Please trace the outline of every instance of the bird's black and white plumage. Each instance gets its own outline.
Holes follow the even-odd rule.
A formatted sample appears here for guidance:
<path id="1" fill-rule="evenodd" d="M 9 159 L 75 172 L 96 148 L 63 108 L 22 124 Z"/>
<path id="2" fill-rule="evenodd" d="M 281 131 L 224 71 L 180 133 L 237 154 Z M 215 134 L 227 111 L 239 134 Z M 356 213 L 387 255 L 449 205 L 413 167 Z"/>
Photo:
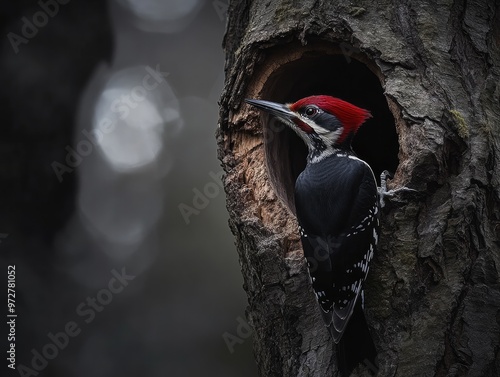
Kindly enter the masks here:
<path id="1" fill-rule="evenodd" d="M 339 151 L 316 163 L 308 164 L 296 181 L 295 190 L 295 202 L 304 254 L 308 264 L 312 286 L 316 294 L 323 316 L 335 342 L 339 342 L 344 332 L 358 300 L 362 300 L 362 289 L 369 270 L 370 263 L 374 255 L 378 239 L 378 214 L 377 187 L 372 171 L 368 165 L 351 154 Z"/>
<path id="2" fill-rule="evenodd" d="M 375 365 L 376 351 L 363 314 L 363 284 L 368 274 L 371 262 L 375 254 L 379 233 L 379 212 L 377 183 L 369 165 L 355 156 L 351 148 L 351 140 L 360 125 L 370 116 L 369 112 L 339 99 L 327 96 L 310 96 L 291 104 L 284 105 L 261 100 L 246 100 L 251 104 L 273 114 L 291 128 L 303 139 L 309 150 L 306 168 L 299 176 L 295 185 L 295 204 L 301 240 L 310 275 L 312 287 L 315 293 L 324 319 L 338 350 L 338 367 L 343 376 L 348 376 L 359 363 Z"/>

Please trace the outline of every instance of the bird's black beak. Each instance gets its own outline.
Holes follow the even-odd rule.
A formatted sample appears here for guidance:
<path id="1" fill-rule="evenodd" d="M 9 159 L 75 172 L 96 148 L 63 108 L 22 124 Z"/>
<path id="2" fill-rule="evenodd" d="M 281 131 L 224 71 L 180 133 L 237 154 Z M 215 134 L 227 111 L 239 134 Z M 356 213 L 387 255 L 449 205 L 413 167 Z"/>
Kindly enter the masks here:
<path id="1" fill-rule="evenodd" d="M 292 111 L 291 111 L 287 105 L 268 101 L 262 100 L 249 99 L 245 99 L 245 102 L 267 112 L 279 118 L 285 119 L 292 120 L 298 116 Z"/>

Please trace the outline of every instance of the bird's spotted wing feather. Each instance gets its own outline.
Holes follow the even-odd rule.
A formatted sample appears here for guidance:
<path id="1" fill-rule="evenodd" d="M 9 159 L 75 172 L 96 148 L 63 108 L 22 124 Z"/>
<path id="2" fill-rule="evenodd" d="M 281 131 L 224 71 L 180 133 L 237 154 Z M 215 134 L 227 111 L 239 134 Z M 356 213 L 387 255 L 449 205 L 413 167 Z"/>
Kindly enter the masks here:
<path id="1" fill-rule="evenodd" d="M 303 233 L 301 237 L 304 252 L 307 262 L 312 286 L 321 309 L 324 320 L 331 333 L 336 344 L 340 340 L 363 288 L 363 283 L 369 271 L 369 265 L 374 255 L 375 243 L 373 229 L 378 225 L 375 219 L 372 224 L 364 229 L 360 234 L 362 239 L 344 236 L 325 240 L 320 237 Z M 352 250 L 350 259 L 345 267 L 334 266 L 335 254 L 344 250 Z M 361 247 L 366 247 L 367 251 L 358 259 L 355 251 Z"/>

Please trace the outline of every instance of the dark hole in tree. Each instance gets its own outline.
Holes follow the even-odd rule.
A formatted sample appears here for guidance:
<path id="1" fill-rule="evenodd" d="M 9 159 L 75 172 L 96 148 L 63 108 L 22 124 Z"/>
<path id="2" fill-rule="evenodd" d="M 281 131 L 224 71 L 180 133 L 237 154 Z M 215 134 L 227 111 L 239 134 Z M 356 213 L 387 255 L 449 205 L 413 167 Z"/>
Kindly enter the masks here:
<path id="1" fill-rule="evenodd" d="M 364 63 L 341 55 L 309 54 L 298 60 L 283 65 L 270 76 L 261 93 L 261 99 L 289 103 L 310 95 L 326 94 L 337 97 L 369 110 L 373 117 L 365 122 L 358 132 L 353 142 L 353 149 L 357 156 L 369 163 L 378 181 L 382 170 L 395 171 L 399 163 L 398 156 L 399 147 L 394 118 L 389 109 L 379 79 Z M 278 123 L 268 116 L 264 116 L 265 149 L 268 170 L 275 189 L 280 197 L 287 203 L 290 209 L 294 212 L 294 201 L 293 196 L 295 180 L 304 168 L 306 163 L 307 149 L 302 141 L 294 132 Z"/>

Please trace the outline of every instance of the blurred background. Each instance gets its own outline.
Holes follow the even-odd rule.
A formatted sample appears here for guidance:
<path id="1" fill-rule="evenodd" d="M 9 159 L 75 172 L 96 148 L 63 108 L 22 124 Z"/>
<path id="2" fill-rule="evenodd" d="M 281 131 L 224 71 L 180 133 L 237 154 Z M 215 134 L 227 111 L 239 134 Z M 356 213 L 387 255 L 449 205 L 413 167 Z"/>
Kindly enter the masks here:
<path id="1" fill-rule="evenodd" d="M 245 319 L 246 298 L 233 238 L 229 231 L 214 134 L 217 126 L 218 100 L 223 84 L 224 55 L 221 47 L 226 21 L 227 1 L 181 0 L 117 0 L 101 1 L 45 0 L 1 3 L 0 101 L 3 119 L 0 140 L 0 253 L 6 294 L 8 265 L 15 265 L 15 371 L 4 357 L 0 375 L 81 376 L 256 376 L 251 337 Z M 3 353 L 8 355 L 10 327 L 3 325 Z M 5 296 L 3 312 L 8 314 Z"/>

